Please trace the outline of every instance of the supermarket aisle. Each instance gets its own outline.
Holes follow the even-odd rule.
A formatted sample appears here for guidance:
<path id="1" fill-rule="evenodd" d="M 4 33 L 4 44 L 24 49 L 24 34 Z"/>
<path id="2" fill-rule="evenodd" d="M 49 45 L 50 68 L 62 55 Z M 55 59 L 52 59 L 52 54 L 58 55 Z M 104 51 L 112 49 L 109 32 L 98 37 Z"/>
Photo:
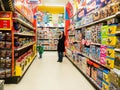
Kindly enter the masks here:
<path id="1" fill-rule="evenodd" d="M 45 52 L 42 59 L 41 60 L 37 57 L 23 78 L 19 84 L 11 84 L 5 85 L 5 89 L 3 90 L 94 90 L 94 89 L 84 77 L 79 72 L 67 59 L 68 58 L 64 58 L 64 62 L 62 63 L 58 63 L 57 60 L 57 53 L 55 52 Z"/>

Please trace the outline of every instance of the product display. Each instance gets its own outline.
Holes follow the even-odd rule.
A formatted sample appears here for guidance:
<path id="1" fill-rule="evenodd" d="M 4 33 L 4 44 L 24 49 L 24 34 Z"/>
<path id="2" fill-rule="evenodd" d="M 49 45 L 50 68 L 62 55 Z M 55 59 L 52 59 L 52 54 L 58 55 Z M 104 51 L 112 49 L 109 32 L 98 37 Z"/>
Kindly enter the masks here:
<path id="1" fill-rule="evenodd" d="M 49 27 L 47 28 L 38 28 L 37 35 L 37 45 L 39 45 L 41 43 L 44 47 L 45 50 L 57 50 L 57 46 L 59 35 L 61 33 L 58 33 L 62 30 L 56 27 L 55 28 L 53 27 Z"/>

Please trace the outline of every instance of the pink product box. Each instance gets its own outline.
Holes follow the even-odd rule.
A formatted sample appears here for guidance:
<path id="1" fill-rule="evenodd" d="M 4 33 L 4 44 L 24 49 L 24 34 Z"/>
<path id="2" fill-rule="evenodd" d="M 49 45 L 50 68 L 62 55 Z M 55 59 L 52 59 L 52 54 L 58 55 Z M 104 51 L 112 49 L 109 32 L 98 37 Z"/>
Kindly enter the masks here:
<path id="1" fill-rule="evenodd" d="M 100 49 L 100 53 L 102 54 L 106 54 L 107 52 L 107 47 L 105 46 L 101 46 Z"/>
<path id="2" fill-rule="evenodd" d="M 101 55 L 100 58 L 100 63 L 104 65 L 106 65 L 107 61 L 106 63 L 107 59 L 106 61 L 106 55 Z"/>

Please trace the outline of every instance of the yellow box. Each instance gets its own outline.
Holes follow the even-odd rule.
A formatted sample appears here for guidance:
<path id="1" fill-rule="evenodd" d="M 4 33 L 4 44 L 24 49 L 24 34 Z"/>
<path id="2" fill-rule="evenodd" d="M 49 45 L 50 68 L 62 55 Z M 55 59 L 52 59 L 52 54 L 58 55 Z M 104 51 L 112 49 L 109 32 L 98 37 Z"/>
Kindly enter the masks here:
<path id="1" fill-rule="evenodd" d="M 108 58 L 106 59 L 107 61 L 106 66 L 110 68 L 114 68 L 114 60 Z"/>
<path id="2" fill-rule="evenodd" d="M 115 34 L 117 29 L 117 25 L 111 25 L 113 26 L 109 26 L 108 31 L 107 33 L 110 34 Z"/>
<path id="3" fill-rule="evenodd" d="M 102 90 L 109 90 L 109 85 L 104 82 L 102 82 Z"/>
<path id="4" fill-rule="evenodd" d="M 115 46 L 116 44 L 116 36 L 108 36 L 107 41 L 107 45 L 110 46 Z"/>
<path id="5" fill-rule="evenodd" d="M 115 58 L 115 53 L 114 49 L 110 48 L 107 48 L 107 56 L 113 58 Z"/>
<path id="6" fill-rule="evenodd" d="M 109 79 L 108 74 L 104 73 L 103 74 L 103 80 L 107 82 L 108 83 L 109 83 Z"/>

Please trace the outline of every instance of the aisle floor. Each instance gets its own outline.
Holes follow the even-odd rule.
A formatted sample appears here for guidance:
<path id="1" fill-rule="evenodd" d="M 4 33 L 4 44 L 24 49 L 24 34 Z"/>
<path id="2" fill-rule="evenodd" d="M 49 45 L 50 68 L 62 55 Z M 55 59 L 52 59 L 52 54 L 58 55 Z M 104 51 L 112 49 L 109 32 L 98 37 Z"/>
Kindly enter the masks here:
<path id="1" fill-rule="evenodd" d="M 44 52 L 42 60 L 37 57 L 36 58 L 24 76 L 21 81 L 17 84 L 5 84 L 4 89 L 5 90 L 95 90 L 92 86 L 82 75 L 71 63 L 66 57 L 64 57 L 64 61 L 61 63 L 57 62 L 57 52 Z"/>

